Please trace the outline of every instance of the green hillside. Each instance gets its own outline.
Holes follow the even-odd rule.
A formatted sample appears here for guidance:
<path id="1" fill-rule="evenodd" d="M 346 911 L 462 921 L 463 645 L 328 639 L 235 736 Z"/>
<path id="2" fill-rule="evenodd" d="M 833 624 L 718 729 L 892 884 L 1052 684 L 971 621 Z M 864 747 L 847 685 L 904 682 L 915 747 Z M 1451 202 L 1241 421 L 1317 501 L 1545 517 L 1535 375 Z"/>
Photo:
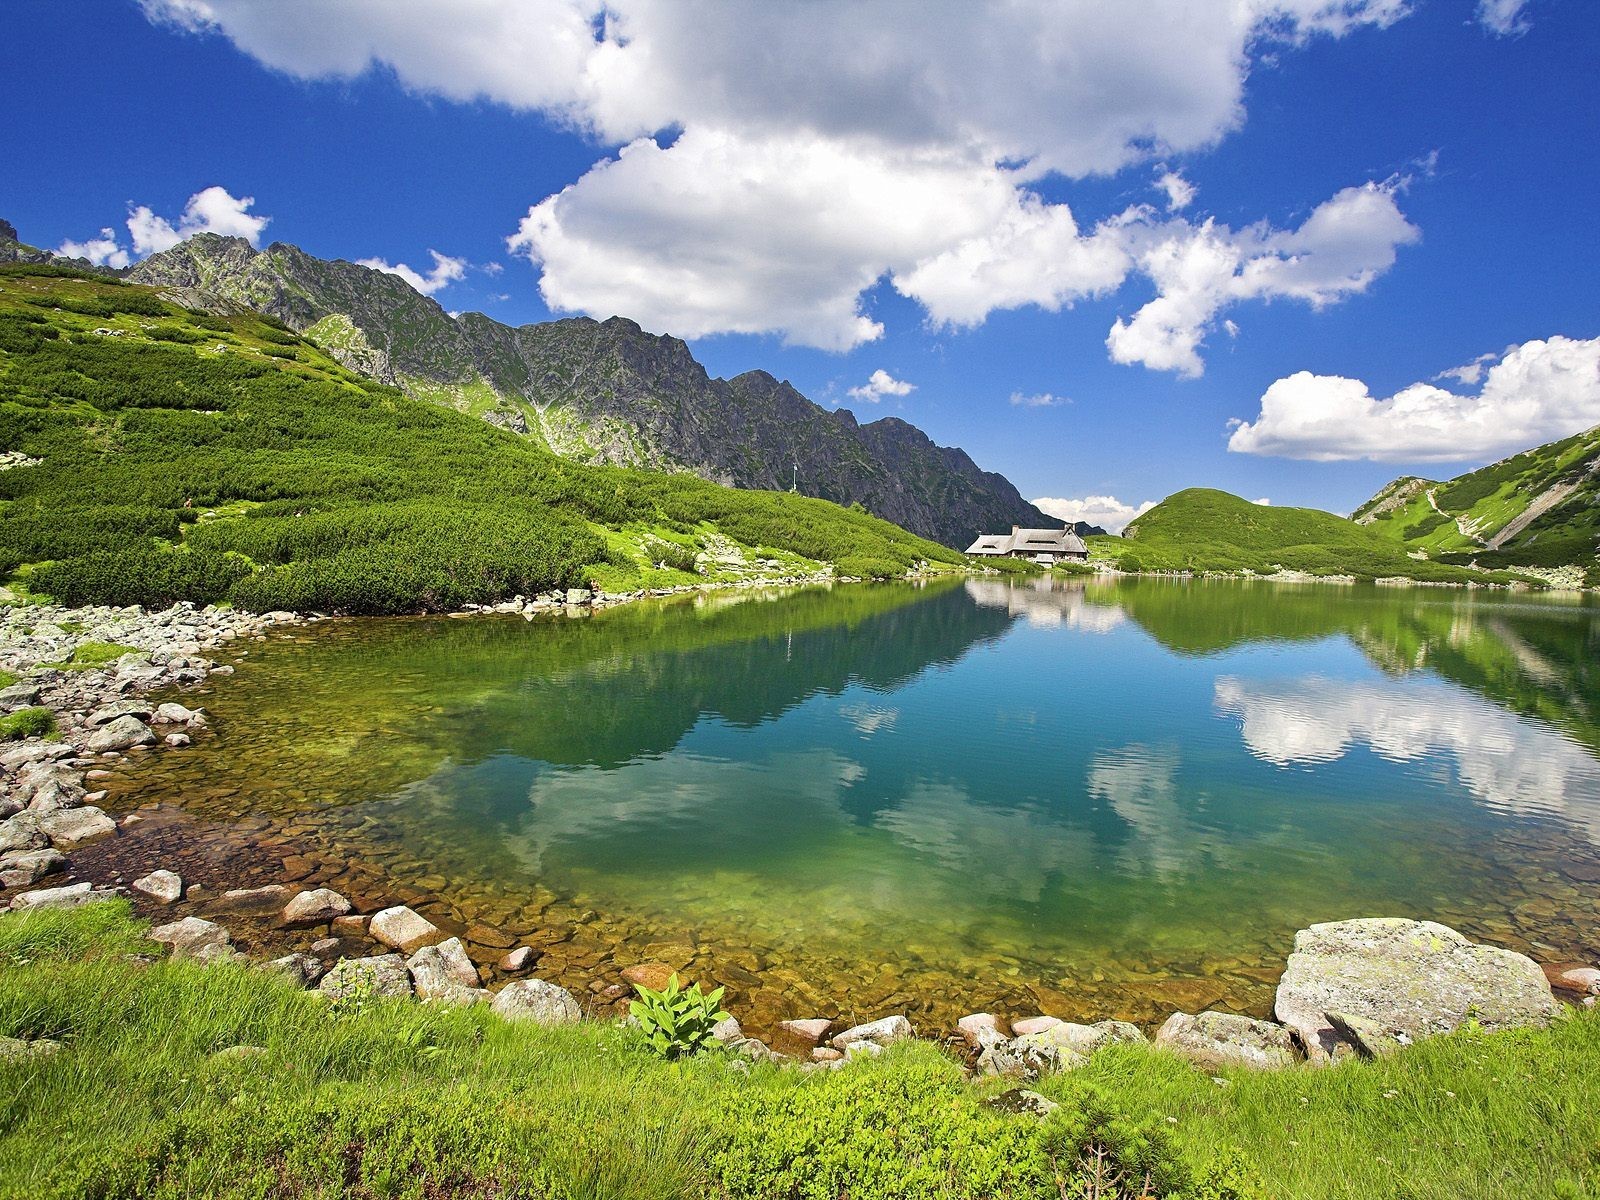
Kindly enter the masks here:
<path id="1" fill-rule="evenodd" d="M 574 464 L 480 420 L 414 399 L 345 368 L 312 342 L 257 314 L 203 315 L 165 301 L 150 289 L 46 265 L 0 267 L 0 573 L 65 603 L 231 602 L 254 609 L 292 608 L 361 613 L 445 610 L 563 586 L 591 584 L 612 590 L 832 566 L 842 575 L 896 576 L 918 561 L 958 564 L 962 556 L 867 514 L 811 498 L 726 488 L 688 476 Z"/>
<path id="2" fill-rule="evenodd" d="M 1395 541 L 1448 562 L 1474 562 L 1486 566 L 1582 567 L 1594 578 L 1600 530 L 1600 432 L 1599 428 L 1535 448 L 1443 483 L 1407 477 L 1393 482 L 1354 513 L 1354 520 Z"/>
<path id="3" fill-rule="evenodd" d="M 1122 539 L 1093 538 L 1094 556 L 1114 559 L 1127 570 L 1273 574 L 1283 569 L 1318 576 L 1353 576 L 1366 579 L 1404 576 L 1428 581 L 1461 582 L 1511 578 L 1410 557 L 1406 547 L 1365 526 L 1321 510 L 1258 505 L 1219 490 L 1197 488 L 1178 492 L 1130 523 Z"/>

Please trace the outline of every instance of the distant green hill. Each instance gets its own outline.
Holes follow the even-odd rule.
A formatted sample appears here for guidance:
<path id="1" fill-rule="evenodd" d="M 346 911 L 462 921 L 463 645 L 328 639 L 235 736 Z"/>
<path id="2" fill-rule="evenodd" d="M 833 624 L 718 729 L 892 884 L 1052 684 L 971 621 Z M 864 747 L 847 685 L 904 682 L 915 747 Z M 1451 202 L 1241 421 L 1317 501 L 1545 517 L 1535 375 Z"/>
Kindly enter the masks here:
<path id="1" fill-rule="evenodd" d="M 614 589 L 834 566 L 843 575 L 896 576 L 920 560 L 956 565 L 963 556 L 877 518 L 818 499 L 722 487 L 691 476 L 576 464 L 473 417 L 407 396 L 340 365 L 317 345 L 254 313 L 202 315 L 162 299 L 154 290 L 49 264 L 0 265 L 0 575 L 18 573 L 25 586 L 71 604 L 231 600 L 241 606 L 372 613 L 447 609 L 588 582 Z"/>
<path id="2" fill-rule="evenodd" d="M 1597 576 L 1597 544 L 1600 540 L 1600 432 L 1599 428 L 1535 448 L 1443 483 L 1410 476 L 1394 481 L 1355 512 L 1353 520 L 1409 548 L 1449 562 L 1474 562 L 1487 566 L 1584 567 L 1591 577 Z"/>
<path id="3" fill-rule="evenodd" d="M 1333 514 L 1313 509 L 1258 505 L 1222 491 L 1193 488 L 1172 495 L 1128 525 L 1123 539 L 1093 538 L 1095 557 L 1117 559 L 1126 569 L 1271 574 L 1284 570 L 1318 576 L 1403 577 L 1442 582 L 1485 581 L 1489 574 L 1411 557 L 1403 546 L 1373 530 Z"/>

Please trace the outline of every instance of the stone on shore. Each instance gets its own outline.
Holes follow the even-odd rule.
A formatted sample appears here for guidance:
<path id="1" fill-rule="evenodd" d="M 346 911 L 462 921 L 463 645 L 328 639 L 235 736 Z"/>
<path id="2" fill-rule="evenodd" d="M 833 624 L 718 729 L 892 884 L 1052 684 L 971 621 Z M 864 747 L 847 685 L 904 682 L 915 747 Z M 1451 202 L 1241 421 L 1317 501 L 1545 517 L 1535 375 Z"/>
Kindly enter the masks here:
<path id="1" fill-rule="evenodd" d="M 1547 977 L 1553 988 L 1578 995 L 1600 995 L 1600 969 L 1587 966 L 1567 966 L 1545 969 Z"/>
<path id="2" fill-rule="evenodd" d="M 1392 1034 L 1379 1023 L 1361 1017 L 1330 1010 L 1326 1015 L 1334 1030 L 1359 1053 L 1368 1058 L 1386 1057 L 1410 1043 L 1411 1039 L 1404 1033 Z"/>
<path id="3" fill-rule="evenodd" d="M 387 997 L 409 997 L 412 993 L 411 978 L 403 956 L 397 953 L 350 959 L 341 959 L 321 980 L 318 987 L 321 992 L 335 1000 L 365 994 Z"/>
<path id="4" fill-rule="evenodd" d="M 38 817 L 24 811 L 0 823 L 0 854 L 30 850 L 43 849 L 49 847 L 49 840 L 40 827 Z"/>
<path id="5" fill-rule="evenodd" d="M 862 1043 L 872 1044 L 881 1047 L 911 1038 L 915 1035 L 907 1017 L 899 1014 L 851 1027 L 833 1038 L 831 1044 L 848 1055 L 850 1046 Z"/>
<path id="6" fill-rule="evenodd" d="M 141 722 L 148 720 L 152 715 L 152 708 L 149 703 L 136 699 L 117 701 L 93 712 L 85 719 L 85 724 L 93 728 L 102 728 L 123 717 L 129 717 Z"/>
<path id="7" fill-rule="evenodd" d="M 155 744 L 157 739 L 153 731 L 135 716 L 118 716 L 90 734 L 85 744 L 87 750 L 94 753 L 118 752 L 138 746 L 147 746 Z"/>
<path id="8" fill-rule="evenodd" d="M 220 951 L 231 951 L 231 936 L 225 928 L 211 921 L 189 915 L 177 921 L 152 928 L 149 935 L 152 940 L 170 946 L 173 958 L 213 958 Z"/>
<path id="9" fill-rule="evenodd" d="M 153 716 L 153 722 L 161 724 L 187 723 L 197 715 L 195 711 L 175 702 L 166 702 L 159 705 L 155 710 Z"/>
<path id="10" fill-rule="evenodd" d="M 282 911 L 280 923 L 287 927 L 309 927 L 330 923 L 336 918 L 344 916 L 351 911 L 351 903 L 339 893 L 327 888 L 319 888 L 297 894 L 291 899 Z"/>
<path id="11" fill-rule="evenodd" d="M 163 869 L 154 871 L 133 881 L 130 887 L 134 890 L 164 905 L 175 903 L 182 897 L 184 887 L 181 877 L 172 871 Z"/>
<path id="12" fill-rule="evenodd" d="M 1325 1062 L 1353 1048 L 1328 1017 L 1330 1011 L 1374 1023 L 1386 1036 L 1417 1039 L 1448 1032 L 1472 1019 L 1489 1030 L 1548 1023 L 1558 1007 L 1542 970 L 1527 956 L 1505 949 L 1475 944 L 1456 931 L 1438 923 L 1397 918 L 1369 918 L 1314 925 L 1299 932 L 1276 993 L 1275 1017 L 1292 1031 L 1312 1062 Z"/>
<path id="13" fill-rule="evenodd" d="M 1207 1011 L 1199 1014 L 1174 1013 L 1161 1027 L 1154 1040 L 1156 1045 L 1165 1047 L 1190 1060 L 1203 1070 L 1212 1071 L 1239 1066 L 1260 1069 L 1288 1066 L 1296 1061 L 1294 1042 L 1288 1030 L 1282 1026 L 1230 1013 Z"/>
<path id="14" fill-rule="evenodd" d="M 492 1005 L 493 1012 L 506 1019 L 516 1021 L 529 1021 L 543 1025 L 567 1024 L 580 1020 L 581 1012 L 577 1002 L 570 992 L 554 984 L 538 979 L 513 981 L 495 995 Z"/>
<path id="15" fill-rule="evenodd" d="M 39 828 L 54 845 L 70 847 L 91 841 L 115 832 L 117 823 L 102 810 L 90 804 L 79 808 L 61 809 L 43 814 L 37 818 Z"/>
<path id="16" fill-rule="evenodd" d="M 0 887 L 13 888 L 28 886 L 49 875 L 64 870 L 67 865 L 67 859 L 62 853 L 54 849 L 16 851 L 0 856 Z"/>
<path id="17" fill-rule="evenodd" d="M 507 973 L 517 973 L 529 969 L 533 962 L 535 955 L 531 947 L 521 946 L 510 951 L 499 960 L 497 965 L 500 970 Z"/>
<path id="18" fill-rule="evenodd" d="M 999 1020 L 995 1015 L 986 1012 L 965 1015 L 957 1021 L 958 1032 L 971 1048 L 980 1050 L 993 1041 L 1000 1040 L 1004 1037 Z"/>
<path id="19" fill-rule="evenodd" d="M 445 934 L 439 928 L 407 906 L 399 905 L 382 910 L 371 918 L 369 932 L 375 940 L 408 954 L 428 945 L 444 940 Z"/>
<path id="20" fill-rule="evenodd" d="M 481 980 L 460 939 L 453 937 L 441 943 L 420 948 L 406 961 L 416 994 L 425 999 L 443 997 L 453 989 L 476 989 L 480 987 Z"/>
<path id="21" fill-rule="evenodd" d="M 11 902 L 10 907 L 14 912 L 32 909 L 74 907 L 114 896 L 116 892 L 109 890 L 96 890 L 90 881 L 56 887 L 36 890 L 18 895 Z"/>
<path id="22" fill-rule="evenodd" d="M 1043 1033 L 1062 1023 L 1061 1019 L 1050 1016 L 1037 1016 L 1012 1022 L 1013 1035 L 1019 1037 Z"/>
<path id="23" fill-rule="evenodd" d="M 810 1047 L 820 1045 L 833 1025 L 833 1020 L 825 1018 L 787 1019 L 779 1023 L 779 1028 L 787 1035 L 805 1046 Z"/>
<path id="24" fill-rule="evenodd" d="M 720 1044 L 727 1045 L 732 1045 L 745 1039 L 742 1028 L 736 1018 L 730 1015 L 714 1025 L 711 1031 L 711 1037 Z"/>
<path id="25" fill-rule="evenodd" d="M 325 974 L 327 969 L 321 960 L 313 955 L 297 952 L 272 960 L 264 965 L 263 969 L 281 975 L 302 987 L 308 987 L 314 984 Z"/>

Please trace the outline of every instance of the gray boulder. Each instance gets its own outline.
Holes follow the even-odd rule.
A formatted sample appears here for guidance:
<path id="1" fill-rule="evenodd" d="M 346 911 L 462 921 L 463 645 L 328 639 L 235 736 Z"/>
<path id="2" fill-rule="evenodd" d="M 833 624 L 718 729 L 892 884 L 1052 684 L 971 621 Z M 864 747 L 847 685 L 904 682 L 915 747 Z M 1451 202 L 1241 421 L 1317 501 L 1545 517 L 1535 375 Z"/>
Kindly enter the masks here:
<path id="1" fill-rule="evenodd" d="M 96 889 L 89 881 L 69 885 L 32 891 L 16 896 L 10 906 L 13 911 L 47 908 L 68 908 L 114 898 L 118 895 L 116 889 Z"/>
<path id="2" fill-rule="evenodd" d="M 915 1034 L 908 1018 L 902 1015 L 895 1015 L 849 1028 L 832 1039 L 832 1044 L 836 1049 L 847 1052 L 850 1045 L 858 1043 L 866 1043 L 884 1046 L 897 1042 L 911 1039 Z"/>
<path id="3" fill-rule="evenodd" d="M 389 997 L 409 997 L 412 993 L 411 980 L 403 956 L 392 953 L 383 955 L 352 959 L 342 959 L 319 981 L 319 990 L 331 998 L 339 999 L 364 993 Z"/>
<path id="4" fill-rule="evenodd" d="M 1289 1031 L 1282 1026 L 1234 1014 L 1207 1011 L 1196 1015 L 1175 1012 L 1162 1026 L 1154 1039 L 1156 1045 L 1172 1050 L 1208 1072 L 1238 1066 L 1261 1069 L 1288 1066 L 1296 1061 L 1295 1045 Z"/>
<path id="5" fill-rule="evenodd" d="M 114 833 L 116 829 L 116 822 L 102 810 L 94 806 L 85 806 L 77 808 L 57 810 L 37 817 L 39 827 L 55 846 L 73 846 Z"/>
<path id="6" fill-rule="evenodd" d="M 37 817 L 29 813 L 20 813 L 0 823 L 0 855 L 16 851 L 43 849 L 49 846 L 49 839 L 41 829 Z"/>
<path id="7" fill-rule="evenodd" d="M 493 1012 L 511 1021 L 527 1021 L 548 1025 L 572 1023 L 581 1019 L 581 1012 L 577 1002 L 570 992 L 554 984 L 538 979 L 513 981 L 495 995 L 492 1005 Z"/>
<path id="8" fill-rule="evenodd" d="M 316 983 L 326 972 L 326 968 L 322 961 L 313 955 L 297 952 L 270 961 L 263 965 L 263 969 L 275 974 L 279 974 L 302 987 L 308 987 Z"/>
<path id="9" fill-rule="evenodd" d="M 1353 1043 L 1335 1027 L 1329 1012 L 1367 1022 L 1381 1035 L 1412 1040 L 1444 1033 L 1474 1019 L 1489 1030 L 1548 1023 L 1558 1006 L 1542 970 L 1528 957 L 1508 950 L 1475 944 L 1456 931 L 1438 923 L 1397 918 L 1370 918 L 1314 925 L 1299 932 L 1276 993 L 1275 1016 L 1292 1031 L 1312 1061 L 1322 1062 L 1351 1051 Z"/>
<path id="10" fill-rule="evenodd" d="M 283 909 L 280 920 L 281 924 L 290 927 L 308 927 L 329 923 L 336 918 L 348 914 L 351 910 L 351 904 L 344 896 L 328 888 L 318 888 L 295 895 Z"/>
<path id="11" fill-rule="evenodd" d="M 481 983 L 478 972 L 468 956 L 460 939 L 452 937 L 443 942 L 417 950 L 407 961 L 416 995 L 425 999 L 444 997 L 454 989 L 477 989 Z"/>
<path id="12" fill-rule="evenodd" d="M 444 933 L 425 918 L 408 907 L 401 905 L 384 909 L 372 917 L 369 928 L 370 936 L 384 944 L 408 954 L 412 953 L 423 946 L 436 943 L 444 939 Z"/>
<path id="13" fill-rule="evenodd" d="M 86 718 L 86 725 L 95 728 L 101 728 L 123 717 L 131 717 L 140 722 L 147 720 L 152 716 L 153 709 L 149 703 L 138 699 L 118 701 L 95 711 Z"/>
<path id="14" fill-rule="evenodd" d="M 67 865 L 67 858 L 54 848 L 40 850 L 18 851 L 0 856 L 0 887 L 11 888 L 28 886 L 49 875 L 65 869 Z"/>
<path id="15" fill-rule="evenodd" d="M 173 958 L 209 958 L 215 955 L 218 949 L 231 950 L 231 936 L 225 928 L 213 922 L 189 915 L 178 921 L 151 928 L 149 935 L 151 939 L 170 947 Z"/>
<path id="16" fill-rule="evenodd" d="M 161 904 L 171 904 L 181 899 L 184 887 L 181 877 L 172 871 L 163 869 L 154 871 L 133 881 L 131 885 L 132 890 L 148 897 Z"/>
<path id="17" fill-rule="evenodd" d="M 153 731 L 135 716 L 118 716 L 90 734 L 86 742 L 86 749 L 95 753 L 118 752 L 138 746 L 147 746 L 155 744 L 157 739 Z"/>

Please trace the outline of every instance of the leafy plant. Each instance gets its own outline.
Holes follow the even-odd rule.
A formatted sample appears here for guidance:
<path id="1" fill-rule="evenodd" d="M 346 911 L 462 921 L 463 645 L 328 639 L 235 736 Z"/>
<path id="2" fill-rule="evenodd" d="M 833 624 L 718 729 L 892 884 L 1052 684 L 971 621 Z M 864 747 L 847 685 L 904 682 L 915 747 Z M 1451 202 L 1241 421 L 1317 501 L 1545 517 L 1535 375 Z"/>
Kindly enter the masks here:
<path id="1" fill-rule="evenodd" d="M 684 990 L 674 972 L 664 990 L 655 991 L 641 984 L 634 984 L 640 998 L 630 1002 L 630 1012 L 641 1028 L 652 1050 L 669 1059 L 697 1053 L 713 1044 L 713 1028 L 731 1015 L 720 1008 L 725 989 L 720 987 L 704 994 L 697 982 Z"/>

